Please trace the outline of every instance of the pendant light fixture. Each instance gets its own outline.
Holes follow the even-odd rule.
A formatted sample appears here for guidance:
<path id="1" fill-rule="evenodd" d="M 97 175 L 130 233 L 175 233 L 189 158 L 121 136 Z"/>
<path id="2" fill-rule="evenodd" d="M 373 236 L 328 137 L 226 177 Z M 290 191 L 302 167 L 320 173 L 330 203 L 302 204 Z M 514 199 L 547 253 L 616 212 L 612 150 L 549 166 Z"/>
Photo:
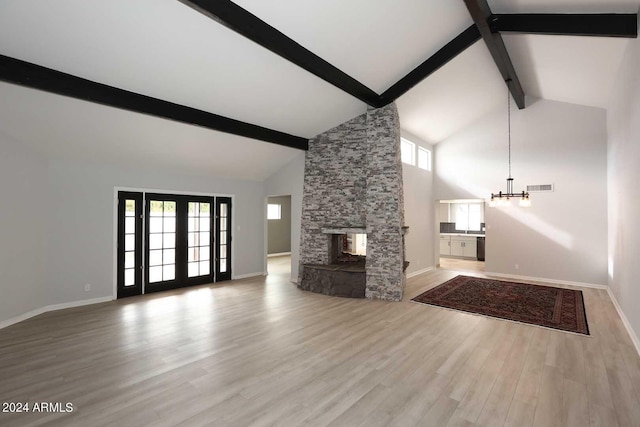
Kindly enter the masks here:
<path id="1" fill-rule="evenodd" d="M 490 207 L 501 206 L 510 206 L 512 197 L 519 199 L 519 205 L 523 207 L 528 207 L 532 205 L 529 197 L 529 193 L 525 191 L 513 193 L 513 182 L 514 180 L 511 175 L 511 98 L 508 86 L 510 80 L 507 80 L 507 92 L 508 114 L 508 159 L 509 175 L 507 179 L 507 188 L 506 192 L 492 193 L 489 205 Z"/>

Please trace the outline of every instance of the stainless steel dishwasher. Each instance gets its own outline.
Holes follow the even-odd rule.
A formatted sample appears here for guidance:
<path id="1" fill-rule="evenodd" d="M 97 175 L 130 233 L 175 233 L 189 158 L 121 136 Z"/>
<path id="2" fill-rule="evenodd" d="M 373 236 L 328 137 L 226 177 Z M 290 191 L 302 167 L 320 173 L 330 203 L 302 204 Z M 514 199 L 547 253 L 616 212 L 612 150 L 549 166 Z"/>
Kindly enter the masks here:
<path id="1" fill-rule="evenodd" d="M 485 261 L 485 237 L 477 237 L 477 257 L 478 261 Z"/>

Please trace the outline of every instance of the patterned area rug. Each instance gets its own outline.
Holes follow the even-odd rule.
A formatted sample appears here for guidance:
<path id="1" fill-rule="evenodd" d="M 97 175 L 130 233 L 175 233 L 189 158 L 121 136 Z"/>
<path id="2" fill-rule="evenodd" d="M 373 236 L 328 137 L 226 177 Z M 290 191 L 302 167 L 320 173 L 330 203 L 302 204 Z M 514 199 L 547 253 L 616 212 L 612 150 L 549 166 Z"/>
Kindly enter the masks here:
<path id="1" fill-rule="evenodd" d="M 589 335 L 589 330 L 587 322 L 582 291 L 576 290 L 487 279 L 460 275 L 436 287 L 431 289 L 412 299 L 417 302 L 473 313 L 577 333 Z"/>

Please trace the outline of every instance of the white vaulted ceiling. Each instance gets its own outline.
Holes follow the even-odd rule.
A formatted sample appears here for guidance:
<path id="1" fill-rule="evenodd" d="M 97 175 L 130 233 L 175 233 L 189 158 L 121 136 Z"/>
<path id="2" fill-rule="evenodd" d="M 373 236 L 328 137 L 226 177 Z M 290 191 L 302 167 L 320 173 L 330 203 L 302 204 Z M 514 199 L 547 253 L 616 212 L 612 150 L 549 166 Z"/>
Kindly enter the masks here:
<path id="1" fill-rule="evenodd" d="M 609 96 L 628 40 L 615 38 L 577 37 L 538 35 L 523 35 L 505 35 L 503 38 L 525 93 L 534 97 L 603 108 L 607 107 Z"/>
<path id="2" fill-rule="evenodd" d="M 378 93 L 382 93 L 473 23 L 463 1 L 419 0 L 333 0 L 325 1 L 303 0 L 238 0 L 234 2 L 248 10 L 338 68 Z"/>
<path id="3" fill-rule="evenodd" d="M 309 138 L 366 111 L 366 104 L 176 0 L 59 0 L 55 1 L 3 0 L 0 4 L 0 53 L 87 79 L 303 137 Z M 0 82 L 0 131 L 50 156 L 84 159 L 98 156 L 114 163 L 125 163 L 148 155 L 159 164 L 173 164 L 176 170 L 260 180 L 274 172 L 295 155 L 296 150 L 29 89 Z M 324 0 L 235 0 L 241 6 L 379 94 L 384 91 L 473 23 L 462 0 Z M 526 94 L 549 99 L 604 107 L 627 40 L 623 39 L 512 35 L 503 35 Z M 403 128 L 434 144 L 473 122 L 505 101 L 505 86 L 483 42 L 478 42 L 397 100 Z M 637 12 L 640 0 L 521 0 L 488 0 L 495 13 L 552 12 Z M 247 155 L 257 157 L 252 168 L 244 167 Z"/>

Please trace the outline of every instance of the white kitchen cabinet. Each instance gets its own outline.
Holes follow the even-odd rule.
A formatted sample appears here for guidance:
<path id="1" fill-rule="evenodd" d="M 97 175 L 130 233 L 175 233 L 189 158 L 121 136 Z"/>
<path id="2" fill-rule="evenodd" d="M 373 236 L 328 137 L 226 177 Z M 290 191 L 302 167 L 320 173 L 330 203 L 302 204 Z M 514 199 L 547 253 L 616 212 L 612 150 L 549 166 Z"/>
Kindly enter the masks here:
<path id="1" fill-rule="evenodd" d="M 477 238 L 474 237 L 472 240 L 469 240 L 464 242 L 463 251 L 463 256 L 476 259 L 477 257 Z"/>
<path id="2" fill-rule="evenodd" d="M 463 244 L 465 243 L 460 240 L 455 238 L 451 240 L 451 255 L 460 257 L 463 256 Z"/>
<path id="3" fill-rule="evenodd" d="M 442 236 L 441 234 L 440 239 L 440 255 L 450 256 L 451 255 L 451 236 Z"/>
<path id="4" fill-rule="evenodd" d="M 455 256 L 469 258 L 477 258 L 477 237 L 455 236 L 451 236 L 451 256 Z"/>
<path id="5" fill-rule="evenodd" d="M 440 235 L 440 256 L 449 256 L 456 257 L 477 259 L 477 237 L 473 236 L 455 235 Z"/>

